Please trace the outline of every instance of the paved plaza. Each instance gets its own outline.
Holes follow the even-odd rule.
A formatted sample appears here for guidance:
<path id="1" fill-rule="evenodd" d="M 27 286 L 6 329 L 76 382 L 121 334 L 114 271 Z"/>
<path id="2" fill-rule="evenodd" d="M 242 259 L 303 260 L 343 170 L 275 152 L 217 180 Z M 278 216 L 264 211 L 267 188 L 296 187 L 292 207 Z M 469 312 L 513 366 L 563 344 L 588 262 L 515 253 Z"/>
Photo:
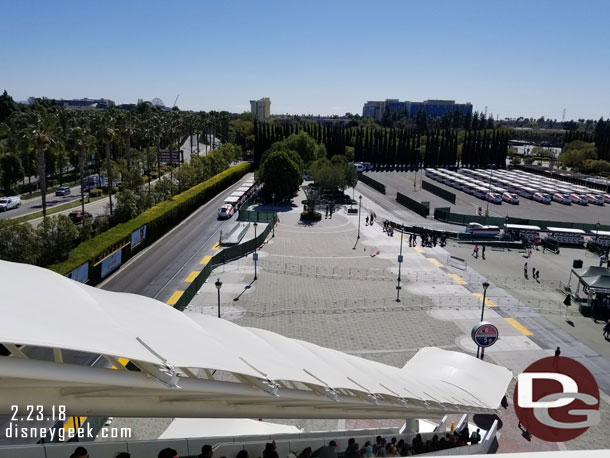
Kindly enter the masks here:
<path id="1" fill-rule="evenodd" d="M 379 221 L 372 226 L 364 226 L 364 219 L 372 210 L 378 215 L 387 213 L 365 196 L 374 192 L 361 187 L 364 196 L 360 235 L 357 241 L 358 215 L 348 215 L 344 208 L 316 224 L 304 224 L 299 221 L 300 207 L 280 213 L 275 233 L 260 250 L 255 282 L 252 256 L 218 267 L 186 312 L 196 320 L 198 314 L 217 314 L 217 292 L 213 284 L 217 277 L 222 280 L 221 309 L 223 317 L 241 325 L 265 329 L 399 367 L 403 366 L 419 348 L 430 346 L 476 354 L 476 348 L 470 337 L 470 329 L 480 319 L 483 281 L 490 281 L 485 317 L 499 328 L 501 339 L 486 352 L 486 360 L 510 368 L 516 375 L 537 359 L 552 355 L 557 345 L 562 347 L 562 355 L 576 358 L 593 372 L 602 390 L 610 393 L 610 363 L 607 358 L 610 345 L 601 338 L 601 326 L 571 310 L 569 316 L 574 326 L 569 331 L 559 324 L 565 320 L 564 296 L 557 289 L 560 280 L 567 280 L 572 257 L 583 257 L 584 251 L 555 255 L 534 253 L 529 263 L 537 262 L 542 272 L 540 284 L 522 279 L 523 253 L 486 250 L 487 261 L 468 259 L 473 248 L 450 243 L 446 248 L 412 248 L 404 241 L 401 299 L 396 302 L 397 257 L 400 247 L 400 236 L 387 237 Z M 610 447 L 610 441 L 604 432 L 609 426 L 609 397 L 603 394 L 602 423 L 575 440 L 560 446 L 528 437 L 518 427 L 511 400 L 509 408 L 498 413 L 501 420 L 499 451 L 527 451 Z M 294 421 L 308 430 L 358 426 L 365 422 L 349 421 Z M 467 269 L 461 270 L 448 267 L 447 260 L 451 254 L 467 259 Z M 580 343 L 578 334 L 584 326 L 591 342 Z M 597 263 L 591 257 L 584 262 Z"/>

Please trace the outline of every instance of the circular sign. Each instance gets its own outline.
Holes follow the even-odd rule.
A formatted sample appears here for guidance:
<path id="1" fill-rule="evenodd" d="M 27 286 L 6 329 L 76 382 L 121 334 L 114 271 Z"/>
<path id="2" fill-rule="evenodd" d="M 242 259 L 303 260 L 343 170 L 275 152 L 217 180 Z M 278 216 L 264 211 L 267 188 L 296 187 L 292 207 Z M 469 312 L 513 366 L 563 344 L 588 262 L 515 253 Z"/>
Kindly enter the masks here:
<path id="1" fill-rule="evenodd" d="M 498 329 L 492 324 L 488 322 L 481 322 L 473 327 L 471 334 L 473 341 L 480 347 L 489 347 L 493 345 L 497 340 L 499 336 Z"/>
<path id="2" fill-rule="evenodd" d="M 599 389 L 594 377 L 586 367 L 571 358 L 556 356 L 541 359 L 528 366 L 518 378 L 513 397 L 515 410 L 521 425 L 531 434 L 543 440 L 553 442 L 562 442 L 574 439 L 583 434 L 589 427 L 600 424 L 600 398 Z"/>

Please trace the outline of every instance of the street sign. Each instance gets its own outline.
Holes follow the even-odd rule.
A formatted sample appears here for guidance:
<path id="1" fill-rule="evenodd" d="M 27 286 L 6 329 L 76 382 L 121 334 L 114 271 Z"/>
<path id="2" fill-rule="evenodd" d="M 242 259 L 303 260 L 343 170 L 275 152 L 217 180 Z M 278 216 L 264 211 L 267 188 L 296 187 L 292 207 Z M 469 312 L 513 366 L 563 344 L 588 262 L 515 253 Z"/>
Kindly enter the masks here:
<path id="1" fill-rule="evenodd" d="M 473 327 L 471 334 L 473 341 L 480 347 L 489 347 L 497 341 L 499 337 L 499 333 L 497 327 L 492 324 L 488 322 L 480 322 Z"/>
<path id="2" fill-rule="evenodd" d="M 253 259 L 254 261 L 258 261 L 258 253 L 254 253 L 253 255 Z"/>
<path id="3" fill-rule="evenodd" d="M 403 262 L 403 257 L 404 256 L 400 255 L 398 257 L 398 262 L 401 263 Z"/>

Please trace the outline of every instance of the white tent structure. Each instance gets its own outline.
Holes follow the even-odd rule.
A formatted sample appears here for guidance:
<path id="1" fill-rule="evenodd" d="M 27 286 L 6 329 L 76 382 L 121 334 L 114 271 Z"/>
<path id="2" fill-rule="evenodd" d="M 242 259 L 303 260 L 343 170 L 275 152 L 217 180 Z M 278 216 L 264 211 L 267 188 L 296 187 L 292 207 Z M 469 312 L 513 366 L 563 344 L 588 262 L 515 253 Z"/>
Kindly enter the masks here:
<path id="1" fill-rule="evenodd" d="M 0 309 L 0 342 L 11 354 L 0 358 L 0 414 L 10 414 L 10 405 L 66 405 L 69 415 L 185 417 L 350 418 L 415 418 L 447 413 L 494 412 L 513 377 L 509 370 L 460 353 L 431 348 L 423 348 L 401 369 L 389 366 L 259 329 L 246 328 L 225 320 L 208 316 L 195 322 L 182 313 L 163 303 L 142 296 L 104 291 L 68 279 L 48 270 L 27 265 L 0 261 L 1 294 Z M 75 353 L 87 356 L 101 355 L 96 365 L 77 364 L 87 358 L 74 358 Z M 131 362 L 129 371 L 120 362 Z"/>

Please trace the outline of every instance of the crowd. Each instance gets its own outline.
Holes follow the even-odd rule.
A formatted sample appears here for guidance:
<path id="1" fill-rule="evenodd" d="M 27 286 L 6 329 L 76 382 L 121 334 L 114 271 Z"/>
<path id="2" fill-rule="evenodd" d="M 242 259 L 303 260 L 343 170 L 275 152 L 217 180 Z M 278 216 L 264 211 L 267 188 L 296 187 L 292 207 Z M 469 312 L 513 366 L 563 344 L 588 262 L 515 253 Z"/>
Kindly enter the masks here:
<path id="1" fill-rule="evenodd" d="M 290 452 L 287 458 L 360 458 L 383 457 L 402 457 L 437 451 L 461 446 L 478 444 L 481 439 L 480 430 L 473 431 L 470 436 L 468 428 L 466 424 L 461 430 L 450 433 L 436 434 L 430 439 L 424 440 L 420 434 L 416 435 L 411 443 L 393 437 L 389 440 L 380 436 L 376 437 L 374 443 L 367 441 L 361 446 L 354 438 L 350 438 L 345 451 L 339 451 L 336 441 L 332 440 L 326 445 L 314 450 L 310 447 L 306 447 L 299 452 L 295 451 Z M 261 455 L 253 458 L 279 458 L 275 441 L 266 444 Z M 171 448 L 165 448 L 158 453 L 157 458 L 178 458 L 178 452 Z M 212 445 L 203 445 L 198 458 L 212 458 L 214 454 Z M 90 458 L 87 450 L 80 445 L 69 458 Z M 242 449 L 236 454 L 235 458 L 250 458 L 248 450 Z M 131 458 L 130 452 L 117 452 L 113 458 Z M 228 458 L 224 455 L 219 458 Z"/>

